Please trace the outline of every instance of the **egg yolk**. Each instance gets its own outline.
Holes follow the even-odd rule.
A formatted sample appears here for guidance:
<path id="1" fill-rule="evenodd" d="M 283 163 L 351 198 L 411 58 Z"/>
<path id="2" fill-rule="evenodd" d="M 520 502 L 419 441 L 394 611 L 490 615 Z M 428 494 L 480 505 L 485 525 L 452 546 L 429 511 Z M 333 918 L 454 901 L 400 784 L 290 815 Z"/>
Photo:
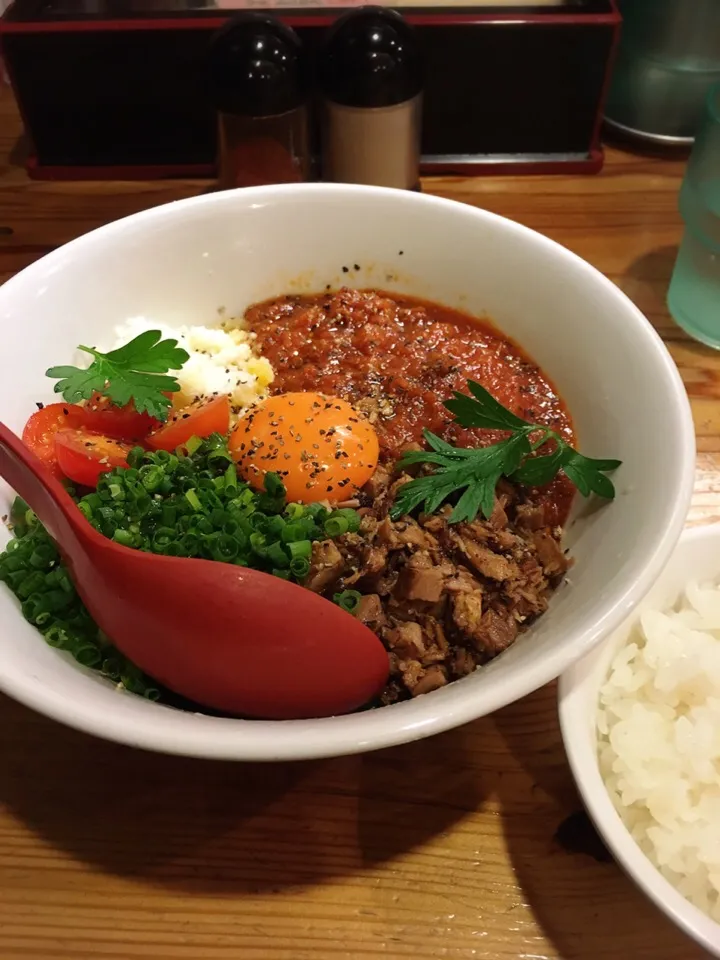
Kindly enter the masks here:
<path id="1" fill-rule="evenodd" d="M 286 487 L 288 501 L 309 503 L 324 500 L 340 502 L 351 498 L 372 476 L 377 466 L 379 451 L 378 437 L 372 426 L 343 399 L 312 393 L 298 392 L 283 394 L 269 398 L 256 406 L 236 424 L 230 439 L 229 447 L 243 479 L 256 489 L 262 489 L 266 472 L 277 472 Z"/>

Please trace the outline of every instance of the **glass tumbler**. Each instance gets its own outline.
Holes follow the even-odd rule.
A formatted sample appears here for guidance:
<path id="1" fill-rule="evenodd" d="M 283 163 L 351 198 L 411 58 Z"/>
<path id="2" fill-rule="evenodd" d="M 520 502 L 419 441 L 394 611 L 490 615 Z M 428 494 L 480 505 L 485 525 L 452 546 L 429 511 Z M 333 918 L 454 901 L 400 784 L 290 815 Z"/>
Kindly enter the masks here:
<path id="1" fill-rule="evenodd" d="M 685 229 L 668 292 L 668 307 L 675 320 L 691 337 L 720 350 L 720 84 L 716 84 L 708 91 L 703 121 L 697 135 L 680 193 L 680 212 L 685 225 Z"/>
<path id="2" fill-rule="evenodd" d="M 720 81 L 720 0 L 618 0 L 623 19 L 622 33 L 606 107 L 606 120 L 617 129 L 642 140 L 668 146 L 674 144 L 691 145 L 700 120 L 705 93 L 710 85 Z"/>

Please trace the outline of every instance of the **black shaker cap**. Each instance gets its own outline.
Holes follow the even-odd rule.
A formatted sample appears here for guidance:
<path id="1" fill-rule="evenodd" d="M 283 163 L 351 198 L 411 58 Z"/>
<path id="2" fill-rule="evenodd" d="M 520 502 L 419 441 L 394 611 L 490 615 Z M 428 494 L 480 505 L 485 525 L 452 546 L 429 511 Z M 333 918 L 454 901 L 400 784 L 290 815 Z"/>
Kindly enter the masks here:
<path id="1" fill-rule="evenodd" d="M 377 6 L 365 6 L 353 10 L 340 17 L 329 30 L 318 63 L 320 82 L 324 94 L 329 100 L 343 105 L 368 108 L 389 106 L 407 101 L 421 92 L 424 80 L 423 60 L 413 28 L 394 10 Z"/>
<path id="2" fill-rule="evenodd" d="M 295 108 L 305 101 L 307 94 L 307 74 L 301 41 L 294 30 L 268 15 L 256 13 L 244 13 L 234 17 L 213 36 L 206 53 L 204 69 L 207 94 L 215 109 L 224 112 L 251 117 L 277 116 Z"/>

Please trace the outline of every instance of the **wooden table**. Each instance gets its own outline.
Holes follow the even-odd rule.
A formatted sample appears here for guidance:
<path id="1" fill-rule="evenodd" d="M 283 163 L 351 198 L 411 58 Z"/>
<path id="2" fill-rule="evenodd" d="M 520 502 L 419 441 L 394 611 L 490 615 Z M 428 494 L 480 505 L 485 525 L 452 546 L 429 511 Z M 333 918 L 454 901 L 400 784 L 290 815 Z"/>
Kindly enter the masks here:
<path id="1" fill-rule="evenodd" d="M 693 960 L 704 955 L 663 918 L 593 842 L 565 761 L 556 714 L 555 684 L 496 714 L 430 740 L 365 756 L 322 762 L 268 766 L 202 762 L 135 752 L 70 731 L 0 697 L 0 959 L 6 960 L 350 960 L 446 958 L 450 960 L 617 960 Z M 435 179 L 424 189 L 496 211 L 549 235 L 591 262 L 630 295 L 660 331 L 679 367 L 692 400 L 699 445 L 697 486 L 690 522 L 710 521 L 720 514 L 720 356 L 688 340 L 670 320 L 663 301 L 682 228 L 675 207 L 684 164 L 609 150 L 605 171 L 598 177 Z M 22 168 L 21 128 L 8 89 L 0 91 L 0 282 L 58 245 L 110 220 L 160 203 L 197 194 L 207 185 L 196 182 L 72 183 L 29 182 Z"/>

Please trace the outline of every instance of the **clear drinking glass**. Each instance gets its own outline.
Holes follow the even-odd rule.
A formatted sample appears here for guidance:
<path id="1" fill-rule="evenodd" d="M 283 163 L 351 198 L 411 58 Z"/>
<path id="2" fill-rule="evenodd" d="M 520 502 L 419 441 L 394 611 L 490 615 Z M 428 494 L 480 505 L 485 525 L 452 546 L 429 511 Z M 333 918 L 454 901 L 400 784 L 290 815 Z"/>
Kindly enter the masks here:
<path id="1" fill-rule="evenodd" d="M 720 350 L 720 84 L 716 84 L 708 91 L 703 122 L 696 138 L 680 193 L 680 212 L 685 225 L 685 230 L 668 292 L 668 307 L 675 321 L 694 338 Z"/>
<path id="2" fill-rule="evenodd" d="M 710 85 L 720 81 L 720 0 L 619 0 L 623 23 L 619 48 L 605 111 L 607 122 L 621 131 L 658 144 L 691 144 L 701 117 L 705 93 Z"/>

